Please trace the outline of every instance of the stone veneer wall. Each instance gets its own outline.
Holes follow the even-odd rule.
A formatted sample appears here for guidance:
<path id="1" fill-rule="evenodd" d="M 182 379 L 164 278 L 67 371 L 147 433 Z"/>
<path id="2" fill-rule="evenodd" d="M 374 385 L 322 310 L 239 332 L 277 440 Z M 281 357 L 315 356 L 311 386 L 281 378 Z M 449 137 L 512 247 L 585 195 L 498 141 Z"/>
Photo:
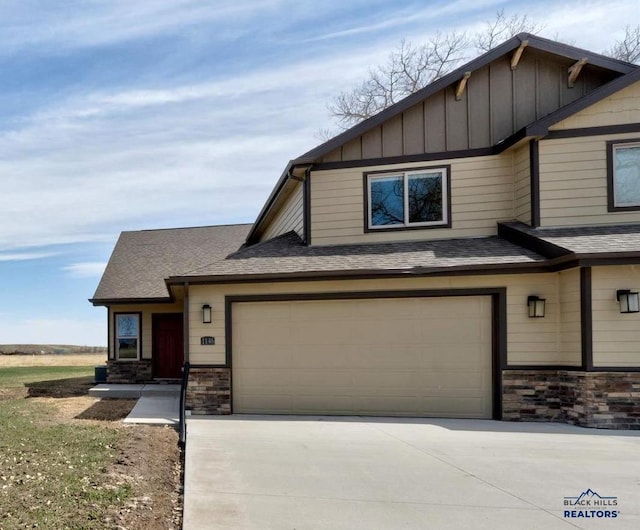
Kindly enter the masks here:
<path id="1" fill-rule="evenodd" d="M 559 421 L 587 427 L 640 430 L 640 372 L 592 372 L 557 370 L 505 370 L 503 374 L 503 419 L 515 421 Z"/>
<path id="2" fill-rule="evenodd" d="M 152 363 L 150 360 L 130 361 L 119 361 L 109 360 L 107 363 L 107 383 L 123 383 L 128 384 L 148 382 L 152 380 Z"/>
<path id="3" fill-rule="evenodd" d="M 186 396 L 186 409 L 191 411 L 192 414 L 217 415 L 231 414 L 231 370 L 226 368 L 190 367 Z"/>

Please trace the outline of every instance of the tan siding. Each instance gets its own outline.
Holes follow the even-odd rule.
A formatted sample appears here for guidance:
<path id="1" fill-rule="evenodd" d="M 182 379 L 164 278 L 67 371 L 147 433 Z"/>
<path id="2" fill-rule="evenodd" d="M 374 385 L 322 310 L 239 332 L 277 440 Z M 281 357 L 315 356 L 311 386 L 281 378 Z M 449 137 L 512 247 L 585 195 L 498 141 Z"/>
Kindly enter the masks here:
<path id="1" fill-rule="evenodd" d="M 610 140 L 637 138 L 639 133 L 622 134 L 549 140 L 540 141 L 540 213 L 542 226 L 594 225 L 640 222 L 640 212 L 607 212 L 607 183 L 606 142 Z"/>
<path id="2" fill-rule="evenodd" d="M 110 326 L 109 341 L 109 345 L 110 359 L 114 348 L 114 328 L 113 317 L 114 313 L 142 312 L 141 325 L 142 336 L 141 347 L 141 359 L 152 359 L 152 314 L 157 313 L 182 313 L 183 309 L 183 301 L 179 300 L 171 304 L 146 304 L 134 305 L 128 304 L 110 306 L 109 311 Z"/>
<path id="3" fill-rule="evenodd" d="M 631 123 L 636 123 L 640 122 L 640 81 L 631 85 L 558 123 L 551 127 L 550 130 L 555 130 L 601 126 Z"/>
<path id="4" fill-rule="evenodd" d="M 248 294 L 331 292 L 350 291 L 405 290 L 487 287 L 507 287 L 507 325 L 508 359 L 511 364 L 567 364 L 567 354 L 560 354 L 558 332 L 559 326 L 558 273 L 542 274 L 437 278 L 369 280 L 300 282 L 292 282 L 259 284 L 211 285 L 195 285 L 190 287 L 189 295 L 190 341 L 190 359 L 195 364 L 223 363 L 225 356 L 225 295 Z M 537 319 L 528 318 L 526 299 L 529 294 L 536 294 L 547 299 L 547 312 L 545 318 Z M 206 303 L 213 307 L 213 324 L 201 324 L 200 308 Z M 198 341 L 201 335 L 212 335 L 216 337 L 216 345 L 212 347 L 202 347 Z"/>
<path id="5" fill-rule="evenodd" d="M 515 150 L 514 157 L 514 173 L 515 177 L 514 192 L 514 212 L 515 218 L 524 223 L 531 224 L 531 192 L 529 145 L 527 144 Z"/>
<path id="6" fill-rule="evenodd" d="M 311 213 L 312 241 L 314 245 L 425 239 L 439 239 L 453 237 L 487 236 L 496 234 L 496 221 L 514 219 L 513 196 L 513 159 L 510 151 L 501 155 L 477 158 L 466 158 L 427 163 L 419 163 L 311 172 Z M 363 173 L 369 171 L 408 169 L 414 167 L 439 167 L 451 164 L 451 180 L 452 228 L 364 233 L 364 196 Z"/>
<path id="7" fill-rule="evenodd" d="M 267 227 L 260 240 L 267 240 L 293 230 L 303 237 L 303 183 L 297 183 L 293 191 L 286 199 L 279 209 L 277 213 Z"/>
<path id="8" fill-rule="evenodd" d="M 560 301 L 559 312 L 560 327 L 559 340 L 559 358 L 563 364 L 572 365 L 581 365 L 581 326 L 580 293 L 580 273 L 578 268 L 573 270 L 563 271 L 559 273 L 559 297 Z"/>
<path id="9" fill-rule="evenodd" d="M 640 367 L 640 313 L 621 314 L 619 304 L 616 299 L 616 291 L 620 289 L 628 289 L 640 291 L 640 266 L 623 266 L 593 267 L 592 272 L 593 320 L 593 356 L 594 366 L 627 366 Z"/>

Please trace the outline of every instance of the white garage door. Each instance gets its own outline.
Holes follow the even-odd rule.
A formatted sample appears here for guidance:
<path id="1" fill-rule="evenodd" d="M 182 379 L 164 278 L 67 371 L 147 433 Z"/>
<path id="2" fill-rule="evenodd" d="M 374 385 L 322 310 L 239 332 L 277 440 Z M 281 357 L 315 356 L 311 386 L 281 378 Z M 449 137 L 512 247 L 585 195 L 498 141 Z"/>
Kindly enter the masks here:
<path id="1" fill-rule="evenodd" d="M 270 413 L 388 415 L 479 418 L 491 418 L 492 368 L 491 298 L 487 296 L 460 297 L 263 302 L 234 302 L 232 310 L 232 351 L 233 411 L 237 413 Z"/>

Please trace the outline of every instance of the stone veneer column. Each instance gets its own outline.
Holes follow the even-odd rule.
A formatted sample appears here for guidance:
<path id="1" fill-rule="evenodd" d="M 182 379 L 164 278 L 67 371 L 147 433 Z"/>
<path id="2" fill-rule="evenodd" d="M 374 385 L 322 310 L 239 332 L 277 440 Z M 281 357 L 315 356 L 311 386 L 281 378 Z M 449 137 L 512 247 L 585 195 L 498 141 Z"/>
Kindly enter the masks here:
<path id="1" fill-rule="evenodd" d="M 505 370 L 503 374 L 503 419 L 514 421 L 558 421 L 586 427 L 640 430 L 640 372 L 591 372 L 560 370 Z"/>
<path id="2" fill-rule="evenodd" d="M 197 367 L 190 367 L 186 396 L 186 409 L 191 411 L 193 415 L 220 415 L 231 414 L 231 372 L 230 368 L 223 368 Z"/>
<path id="3" fill-rule="evenodd" d="M 107 383 L 121 383 L 130 384 L 147 382 L 152 380 L 152 360 L 130 361 L 121 361 L 107 360 Z"/>

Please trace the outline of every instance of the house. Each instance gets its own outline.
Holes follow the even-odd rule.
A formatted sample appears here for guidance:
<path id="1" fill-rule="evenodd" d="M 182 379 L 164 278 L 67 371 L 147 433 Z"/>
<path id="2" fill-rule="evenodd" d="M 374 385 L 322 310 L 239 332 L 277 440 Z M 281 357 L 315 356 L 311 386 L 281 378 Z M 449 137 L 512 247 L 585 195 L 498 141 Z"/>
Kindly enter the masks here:
<path id="1" fill-rule="evenodd" d="M 108 308 L 109 380 L 125 382 L 178 377 L 183 363 L 189 363 L 187 406 L 195 414 L 264 413 L 338 414 L 546 420 L 609 428 L 640 428 L 640 158 L 640 67 L 528 34 L 520 34 L 384 111 L 289 162 L 254 224 L 122 233 L 92 302 Z"/>

